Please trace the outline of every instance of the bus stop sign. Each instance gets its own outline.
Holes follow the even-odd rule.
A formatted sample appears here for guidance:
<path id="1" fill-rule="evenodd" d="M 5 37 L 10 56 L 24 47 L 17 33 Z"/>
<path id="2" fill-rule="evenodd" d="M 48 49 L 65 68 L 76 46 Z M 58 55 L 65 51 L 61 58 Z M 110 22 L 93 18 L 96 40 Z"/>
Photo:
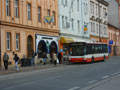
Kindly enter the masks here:
<path id="1" fill-rule="evenodd" d="M 109 45 L 112 45 L 113 44 L 113 40 L 109 40 Z"/>

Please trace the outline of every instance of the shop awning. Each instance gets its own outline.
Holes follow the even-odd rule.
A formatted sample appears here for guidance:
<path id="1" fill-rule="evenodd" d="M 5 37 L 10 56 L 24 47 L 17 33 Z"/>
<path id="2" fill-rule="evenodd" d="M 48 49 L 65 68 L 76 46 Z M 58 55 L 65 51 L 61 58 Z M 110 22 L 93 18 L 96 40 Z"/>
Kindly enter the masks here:
<path id="1" fill-rule="evenodd" d="M 70 43 L 75 41 L 71 38 L 65 37 L 61 37 L 60 41 L 61 39 L 61 43 Z"/>

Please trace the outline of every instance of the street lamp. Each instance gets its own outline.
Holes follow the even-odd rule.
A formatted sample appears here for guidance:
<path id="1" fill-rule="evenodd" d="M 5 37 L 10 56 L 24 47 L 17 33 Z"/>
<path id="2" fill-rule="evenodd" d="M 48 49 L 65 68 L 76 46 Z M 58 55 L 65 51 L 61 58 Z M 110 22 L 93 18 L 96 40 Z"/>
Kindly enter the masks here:
<path id="1" fill-rule="evenodd" d="M 100 13 L 101 15 L 100 8 L 100 4 L 101 0 L 98 0 L 98 9 L 99 15 L 98 13 L 99 19 L 99 42 L 101 42 L 101 38 L 100 35 L 101 35 L 100 28 L 101 30 L 100 25 Z"/>

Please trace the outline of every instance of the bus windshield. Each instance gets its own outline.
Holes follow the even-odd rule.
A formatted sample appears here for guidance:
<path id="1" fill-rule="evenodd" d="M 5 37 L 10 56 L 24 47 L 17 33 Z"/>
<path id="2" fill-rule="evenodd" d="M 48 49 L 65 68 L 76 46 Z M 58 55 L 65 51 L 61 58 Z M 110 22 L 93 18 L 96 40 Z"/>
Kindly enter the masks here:
<path id="1" fill-rule="evenodd" d="M 81 45 L 72 45 L 70 48 L 70 55 L 73 56 L 83 56 L 84 54 L 84 50 L 85 46 Z"/>

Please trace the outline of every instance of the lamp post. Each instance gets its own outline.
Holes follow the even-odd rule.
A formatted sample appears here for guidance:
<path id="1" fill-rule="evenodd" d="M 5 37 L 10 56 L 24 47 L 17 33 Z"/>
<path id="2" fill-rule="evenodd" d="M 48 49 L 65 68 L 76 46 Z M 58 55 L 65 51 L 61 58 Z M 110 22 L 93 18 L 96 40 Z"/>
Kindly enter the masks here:
<path id="1" fill-rule="evenodd" d="M 99 22 L 99 42 L 101 42 L 101 37 L 100 34 L 101 36 L 100 28 L 101 30 L 100 25 L 100 13 L 101 15 L 100 8 L 100 4 L 101 0 L 98 0 L 98 10 Z"/>

